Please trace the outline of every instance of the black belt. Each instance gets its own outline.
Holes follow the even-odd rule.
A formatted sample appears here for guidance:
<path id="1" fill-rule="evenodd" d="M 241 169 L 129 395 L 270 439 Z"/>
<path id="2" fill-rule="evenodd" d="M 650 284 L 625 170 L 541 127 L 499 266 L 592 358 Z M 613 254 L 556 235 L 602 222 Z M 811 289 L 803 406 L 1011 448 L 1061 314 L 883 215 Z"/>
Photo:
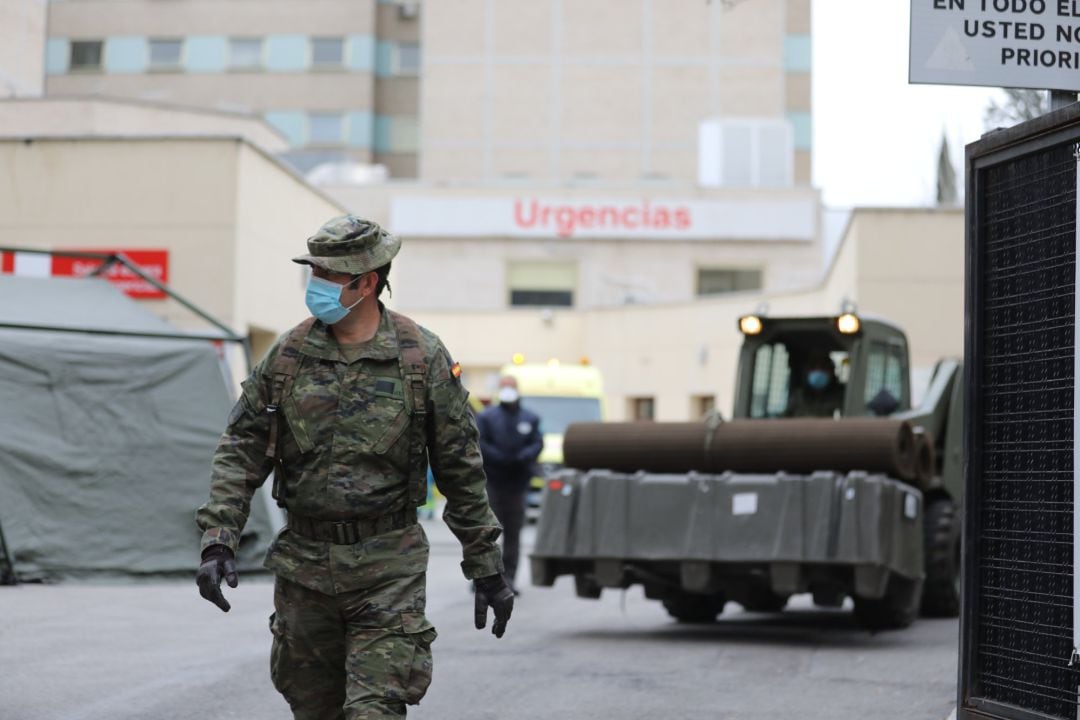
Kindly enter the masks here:
<path id="1" fill-rule="evenodd" d="M 288 513 L 288 528 L 300 535 L 310 539 L 342 545 L 351 545 L 370 537 L 405 528 L 417 523 L 416 510 L 411 508 L 375 518 L 364 518 L 348 521 L 336 521 L 324 520 Z"/>

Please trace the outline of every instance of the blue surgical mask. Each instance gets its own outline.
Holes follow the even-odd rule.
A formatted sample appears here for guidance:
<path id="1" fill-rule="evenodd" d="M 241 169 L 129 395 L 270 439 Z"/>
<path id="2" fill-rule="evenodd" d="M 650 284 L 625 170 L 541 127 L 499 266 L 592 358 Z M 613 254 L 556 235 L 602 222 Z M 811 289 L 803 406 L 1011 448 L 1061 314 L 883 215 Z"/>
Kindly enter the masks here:
<path id="1" fill-rule="evenodd" d="M 346 317 L 350 310 L 362 301 L 363 296 L 347 308 L 340 303 L 340 296 L 344 286 L 313 275 L 309 278 L 305 298 L 307 306 L 313 315 L 322 322 L 331 325 L 338 322 Z"/>
<path id="2" fill-rule="evenodd" d="M 829 374 L 823 370 L 811 370 L 807 376 L 807 383 L 809 387 L 815 390 L 821 390 L 828 386 L 829 382 Z"/>

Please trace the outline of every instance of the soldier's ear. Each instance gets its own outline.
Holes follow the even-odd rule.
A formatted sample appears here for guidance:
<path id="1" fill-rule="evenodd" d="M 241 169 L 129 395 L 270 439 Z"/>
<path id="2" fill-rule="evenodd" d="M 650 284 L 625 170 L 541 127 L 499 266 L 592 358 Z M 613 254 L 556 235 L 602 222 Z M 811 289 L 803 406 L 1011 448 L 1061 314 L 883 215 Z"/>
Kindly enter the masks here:
<path id="1" fill-rule="evenodd" d="M 373 294 L 378 281 L 377 273 L 372 272 L 368 272 L 354 276 L 348 284 L 348 288 L 361 290 L 364 296 Z"/>

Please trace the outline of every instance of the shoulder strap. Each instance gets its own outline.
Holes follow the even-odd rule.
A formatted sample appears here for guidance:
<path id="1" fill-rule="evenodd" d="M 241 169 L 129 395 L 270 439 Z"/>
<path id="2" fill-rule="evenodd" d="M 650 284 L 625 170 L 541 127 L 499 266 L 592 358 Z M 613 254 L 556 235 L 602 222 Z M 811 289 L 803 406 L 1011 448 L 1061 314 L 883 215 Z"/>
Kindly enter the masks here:
<path id="1" fill-rule="evenodd" d="M 406 393 L 407 407 L 410 414 L 426 415 L 426 385 L 427 365 L 422 347 L 419 327 L 412 319 L 392 311 L 388 311 L 394 325 L 399 347 L 399 362 L 403 379 L 406 384 Z"/>
<path id="2" fill-rule="evenodd" d="M 270 367 L 270 400 L 266 407 L 266 411 L 270 417 L 270 430 L 265 456 L 274 459 L 274 479 L 272 495 L 280 507 L 285 507 L 284 472 L 279 442 L 283 414 L 280 410 L 281 404 L 290 393 L 301 361 L 300 349 L 316 319 L 311 317 L 293 328 L 284 339 Z"/>
<path id="3" fill-rule="evenodd" d="M 409 499 L 413 506 L 425 504 L 427 497 L 427 471 L 428 465 L 426 453 L 427 401 L 426 377 L 428 369 L 422 346 L 419 326 L 412 319 L 387 309 L 394 325 L 399 348 L 399 363 L 404 385 L 406 411 L 412 416 L 410 431 L 410 452 L 413 475 L 409 484 Z"/>

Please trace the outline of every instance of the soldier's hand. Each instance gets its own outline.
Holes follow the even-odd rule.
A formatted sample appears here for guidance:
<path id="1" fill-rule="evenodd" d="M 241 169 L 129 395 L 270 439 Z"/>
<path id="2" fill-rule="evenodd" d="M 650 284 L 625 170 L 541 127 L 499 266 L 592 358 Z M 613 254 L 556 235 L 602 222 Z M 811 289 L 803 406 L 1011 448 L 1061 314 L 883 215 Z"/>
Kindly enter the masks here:
<path id="1" fill-rule="evenodd" d="M 223 577 L 230 587 L 235 588 L 238 584 L 238 576 L 234 553 L 225 545 L 212 545 L 202 552 L 202 562 L 197 572 L 196 580 L 201 596 L 216 605 L 224 612 L 228 612 L 231 606 L 224 597 L 221 590 L 221 581 Z"/>
<path id="2" fill-rule="evenodd" d="M 502 638 L 513 609 L 514 596 L 512 591 L 500 573 L 475 580 L 475 628 L 482 629 L 486 626 L 488 606 L 493 610 L 494 616 L 492 631 L 496 637 Z"/>

